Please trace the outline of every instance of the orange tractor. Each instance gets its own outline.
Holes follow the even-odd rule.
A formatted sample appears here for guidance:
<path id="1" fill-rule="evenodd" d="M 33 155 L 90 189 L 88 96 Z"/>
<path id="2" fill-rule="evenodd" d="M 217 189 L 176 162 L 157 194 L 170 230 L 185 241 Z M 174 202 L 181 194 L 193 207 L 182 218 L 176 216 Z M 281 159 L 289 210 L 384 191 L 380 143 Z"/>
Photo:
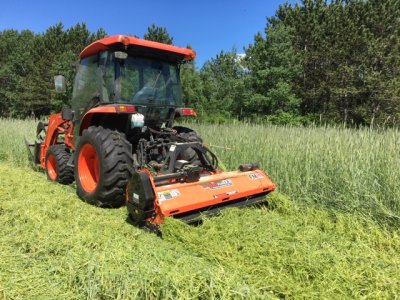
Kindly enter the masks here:
<path id="1" fill-rule="evenodd" d="M 218 167 L 218 159 L 204 144 L 196 132 L 188 128 L 172 125 L 177 117 L 197 115 L 193 109 L 182 107 L 180 77 L 180 65 L 195 58 L 195 51 L 127 36 L 119 35 L 101 39 L 89 45 L 81 52 L 73 89 L 72 108 L 63 108 L 62 112 L 50 116 L 48 122 L 38 122 L 36 143 L 27 143 L 32 160 L 45 171 L 49 180 L 65 184 L 76 182 L 77 193 L 80 198 L 95 205 L 105 207 L 118 207 L 126 203 L 130 219 L 138 225 L 145 224 L 156 227 L 168 216 L 180 218 L 187 222 L 197 220 L 201 214 L 215 213 L 223 207 L 244 206 L 265 202 L 267 194 L 275 189 L 275 185 L 256 164 L 243 164 L 237 171 L 225 172 Z M 63 92 L 66 88 L 65 77 L 55 76 L 56 91 Z"/>

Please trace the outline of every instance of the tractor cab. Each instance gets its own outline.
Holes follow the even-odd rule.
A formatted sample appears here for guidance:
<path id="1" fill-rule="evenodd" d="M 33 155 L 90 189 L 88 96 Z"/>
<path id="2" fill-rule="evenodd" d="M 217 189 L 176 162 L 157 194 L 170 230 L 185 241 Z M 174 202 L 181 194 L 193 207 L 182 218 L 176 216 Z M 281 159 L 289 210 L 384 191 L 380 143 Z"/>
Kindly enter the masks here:
<path id="1" fill-rule="evenodd" d="M 168 61 L 153 57 L 136 56 L 124 51 L 104 51 L 84 58 L 79 63 L 75 79 L 73 92 L 72 105 L 73 110 L 81 115 L 86 112 L 91 108 L 102 105 L 113 104 L 120 104 L 133 105 L 138 108 L 138 112 L 144 113 L 147 117 L 151 117 L 151 113 L 158 112 L 160 118 L 164 119 L 168 119 L 175 109 L 182 106 L 179 71 L 180 61 Z"/>

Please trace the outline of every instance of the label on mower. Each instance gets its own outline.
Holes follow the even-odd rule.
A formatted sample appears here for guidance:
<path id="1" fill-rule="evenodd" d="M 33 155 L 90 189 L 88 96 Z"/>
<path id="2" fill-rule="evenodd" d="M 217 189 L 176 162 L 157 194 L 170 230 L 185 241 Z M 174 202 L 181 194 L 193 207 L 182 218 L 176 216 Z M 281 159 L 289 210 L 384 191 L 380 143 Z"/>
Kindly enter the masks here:
<path id="1" fill-rule="evenodd" d="M 228 197 L 232 195 L 236 194 L 239 192 L 236 190 L 232 190 L 234 191 L 225 192 L 227 193 L 217 194 L 213 195 L 213 197 L 214 199 Z M 226 200 L 228 200 L 227 198 Z"/>
<path id="2" fill-rule="evenodd" d="M 206 189 L 210 189 L 214 190 L 226 187 L 232 186 L 233 184 L 232 180 L 230 179 L 224 179 L 224 180 L 213 182 L 206 183 L 201 186 Z"/>
<path id="3" fill-rule="evenodd" d="M 260 178 L 265 178 L 265 176 L 261 173 L 253 173 L 248 175 L 251 180 L 262 179 Z"/>
<path id="4" fill-rule="evenodd" d="M 180 190 L 175 189 L 173 190 L 167 190 L 162 192 L 158 192 L 158 197 L 159 201 L 163 201 L 177 197 L 181 195 L 179 191 Z"/>

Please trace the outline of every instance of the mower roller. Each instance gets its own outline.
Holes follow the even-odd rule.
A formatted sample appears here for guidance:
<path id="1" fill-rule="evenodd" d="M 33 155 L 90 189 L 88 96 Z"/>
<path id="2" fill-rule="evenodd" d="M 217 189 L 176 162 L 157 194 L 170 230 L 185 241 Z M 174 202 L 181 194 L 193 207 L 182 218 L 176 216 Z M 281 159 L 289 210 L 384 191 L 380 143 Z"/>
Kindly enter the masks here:
<path id="1" fill-rule="evenodd" d="M 194 109 L 182 107 L 180 77 L 180 67 L 185 63 L 194 59 L 196 53 L 192 50 L 122 35 L 118 35 L 101 39 L 89 45 L 81 52 L 74 83 L 71 108 L 64 106 L 61 112 L 50 116 L 48 122 L 39 122 L 36 133 L 37 137 L 34 143 L 26 142 L 32 162 L 45 171 L 49 180 L 63 184 L 70 184 L 75 180 L 78 196 L 89 203 L 104 207 L 118 207 L 126 204 L 130 218 L 134 224 L 157 226 L 162 223 L 164 218 L 171 216 L 190 222 L 196 221 L 204 214 L 213 214 L 226 207 L 254 205 L 266 201 L 266 195 L 275 189 L 275 185 L 256 163 L 243 164 L 235 171 L 226 172 L 219 169 L 217 157 L 203 142 L 200 136 L 190 128 L 172 125 L 178 117 L 196 116 Z M 66 92 L 66 79 L 59 74 L 55 79 L 56 92 Z"/>

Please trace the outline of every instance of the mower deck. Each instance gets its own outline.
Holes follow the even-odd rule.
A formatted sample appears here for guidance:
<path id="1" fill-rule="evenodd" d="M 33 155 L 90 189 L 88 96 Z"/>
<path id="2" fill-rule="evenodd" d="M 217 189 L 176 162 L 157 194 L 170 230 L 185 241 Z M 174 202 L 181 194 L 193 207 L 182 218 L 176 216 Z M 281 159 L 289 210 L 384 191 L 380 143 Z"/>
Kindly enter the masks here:
<path id="1" fill-rule="evenodd" d="M 256 169 L 256 170 L 241 172 L 242 171 L 220 172 L 203 176 L 196 182 L 178 182 L 156 186 L 151 179 L 155 198 L 154 203 L 156 216 L 147 220 L 154 224 L 160 224 L 165 217 L 172 216 L 181 219 L 186 222 L 195 222 L 203 214 L 208 215 L 217 213 L 220 209 L 228 207 L 240 207 L 258 204 L 266 200 L 266 195 L 275 189 L 275 185 L 263 171 Z"/>

